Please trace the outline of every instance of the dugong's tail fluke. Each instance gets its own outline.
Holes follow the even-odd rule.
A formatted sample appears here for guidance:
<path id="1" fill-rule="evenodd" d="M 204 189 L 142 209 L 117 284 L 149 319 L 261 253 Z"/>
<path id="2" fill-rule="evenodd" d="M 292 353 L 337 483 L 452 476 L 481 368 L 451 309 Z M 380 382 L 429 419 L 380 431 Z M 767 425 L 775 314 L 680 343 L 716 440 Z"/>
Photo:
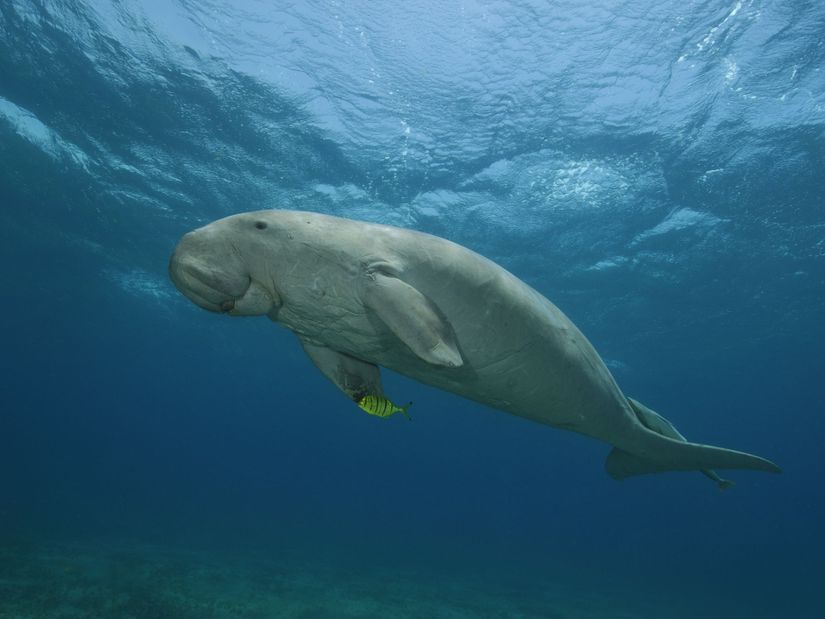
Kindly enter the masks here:
<path id="1" fill-rule="evenodd" d="M 734 486 L 736 484 L 731 480 L 725 479 L 720 477 L 715 471 L 709 470 L 703 470 L 702 473 L 710 479 L 716 483 L 720 491 L 725 491 Z"/>
<path id="2" fill-rule="evenodd" d="M 605 467 L 609 475 L 616 479 L 623 479 L 631 476 L 672 471 L 702 471 L 714 469 L 746 469 L 777 473 L 781 472 L 780 468 L 769 460 L 747 453 L 716 447 L 686 442 L 680 442 L 663 437 L 659 437 L 665 444 L 663 449 L 657 449 L 654 457 L 638 456 L 617 448 L 612 449 L 606 461 Z M 732 484 L 726 480 L 719 480 L 720 488 L 725 489 Z"/>
<path id="3" fill-rule="evenodd" d="M 618 479 L 639 475 L 671 471 L 700 471 L 718 484 L 721 491 L 731 487 L 734 482 L 719 477 L 712 469 L 747 469 L 778 473 L 782 470 L 771 461 L 748 453 L 717 447 L 688 442 L 668 420 L 632 398 L 627 398 L 642 427 L 634 436 L 636 444 L 626 445 L 624 449 L 614 448 L 608 456 L 605 465 L 607 471 L 613 478 Z"/>

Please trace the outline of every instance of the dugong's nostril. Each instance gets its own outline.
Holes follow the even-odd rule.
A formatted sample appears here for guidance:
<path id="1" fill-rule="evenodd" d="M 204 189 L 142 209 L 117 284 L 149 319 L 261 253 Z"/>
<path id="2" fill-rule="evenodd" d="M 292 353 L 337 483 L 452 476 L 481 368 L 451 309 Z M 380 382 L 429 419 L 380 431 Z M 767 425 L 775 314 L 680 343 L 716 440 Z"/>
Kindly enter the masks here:
<path id="1" fill-rule="evenodd" d="M 235 304 L 235 300 L 226 300 L 221 303 L 221 311 L 225 313 L 230 311 L 234 308 Z"/>

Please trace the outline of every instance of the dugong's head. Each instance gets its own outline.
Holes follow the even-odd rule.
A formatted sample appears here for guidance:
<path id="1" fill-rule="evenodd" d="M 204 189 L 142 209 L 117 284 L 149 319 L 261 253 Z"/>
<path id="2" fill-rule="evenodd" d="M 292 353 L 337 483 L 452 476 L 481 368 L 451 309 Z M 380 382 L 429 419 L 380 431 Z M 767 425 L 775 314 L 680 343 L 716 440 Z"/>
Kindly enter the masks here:
<path id="1" fill-rule="evenodd" d="M 238 315 L 257 315 L 268 314 L 280 307 L 280 299 L 275 288 L 274 266 L 277 259 L 273 254 L 278 247 L 273 212 L 262 211 L 235 215 L 216 221 L 183 236 L 170 259 L 169 274 L 176 287 L 188 298 L 199 306 L 210 311 Z"/>

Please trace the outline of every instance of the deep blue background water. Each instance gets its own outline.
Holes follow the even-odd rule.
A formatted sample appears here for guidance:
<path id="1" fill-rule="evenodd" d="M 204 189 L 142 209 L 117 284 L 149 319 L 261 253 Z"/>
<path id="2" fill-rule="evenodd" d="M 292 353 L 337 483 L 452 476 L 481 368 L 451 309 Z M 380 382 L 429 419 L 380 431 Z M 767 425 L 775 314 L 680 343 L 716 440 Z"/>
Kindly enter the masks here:
<path id="1" fill-rule="evenodd" d="M 3 302 L 0 408 L 0 535 L 7 538 L 121 538 L 319 557 L 318 561 L 418 566 L 423 572 L 488 573 L 499 579 L 541 584 L 543 577 L 646 596 L 654 591 L 673 606 L 702 606 L 709 616 L 819 616 L 824 547 L 825 297 L 825 9 L 816 2 L 725 1 L 685 2 L 301 2 L 46 2 L 6 0 L 0 3 L 0 286 Z M 183 232 L 228 213 L 269 207 L 300 208 L 410 227 L 446 236 L 500 262 L 559 305 L 595 343 L 626 392 L 666 415 L 692 440 L 752 451 L 779 462 L 786 474 L 730 473 L 738 486 L 723 495 L 698 474 L 672 474 L 614 482 L 602 471 L 606 445 L 516 419 L 385 372 L 388 394 L 414 402 L 414 423 L 370 418 L 351 405 L 315 370 L 291 335 L 263 319 L 233 319 L 207 314 L 188 303 L 166 280 L 167 257 Z"/>

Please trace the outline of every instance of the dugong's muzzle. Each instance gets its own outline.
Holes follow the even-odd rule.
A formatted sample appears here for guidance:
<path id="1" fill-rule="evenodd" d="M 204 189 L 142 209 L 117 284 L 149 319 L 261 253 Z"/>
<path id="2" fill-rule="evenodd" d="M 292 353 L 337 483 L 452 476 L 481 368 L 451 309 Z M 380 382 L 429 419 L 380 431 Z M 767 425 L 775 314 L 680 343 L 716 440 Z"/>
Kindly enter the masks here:
<path id="1" fill-rule="evenodd" d="M 260 315 L 269 313 L 276 304 L 272 295 L 263 285 L 252 278 L 236 251 L 231 248 L 224 250 L 224 245 L 216 239 L 206 239 L 195 231 L 184 236 L 178 245 L 170 260 L 169 273 L 171 279 L 180 292 L 197 305 L 210 311 L 238 315 Z"/>

